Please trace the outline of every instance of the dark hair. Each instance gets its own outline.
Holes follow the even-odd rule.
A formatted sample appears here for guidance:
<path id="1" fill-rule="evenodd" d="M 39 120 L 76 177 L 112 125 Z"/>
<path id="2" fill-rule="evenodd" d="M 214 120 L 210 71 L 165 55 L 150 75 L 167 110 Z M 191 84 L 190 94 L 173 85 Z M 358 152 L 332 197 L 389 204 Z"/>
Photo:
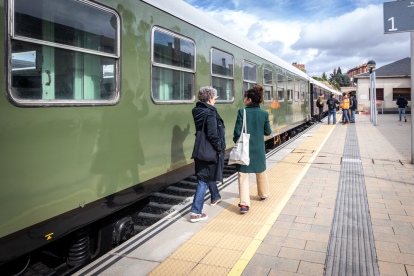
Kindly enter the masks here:
<path id="1" fill-rule="evenodd" d="M 254 105 L 258 105 L 264 101 L 264 95 L 263 88 L 261 85 L 257 85 L 245 92 L 245 97 L 246 97 L 252 100 L 252 104 Z"/>

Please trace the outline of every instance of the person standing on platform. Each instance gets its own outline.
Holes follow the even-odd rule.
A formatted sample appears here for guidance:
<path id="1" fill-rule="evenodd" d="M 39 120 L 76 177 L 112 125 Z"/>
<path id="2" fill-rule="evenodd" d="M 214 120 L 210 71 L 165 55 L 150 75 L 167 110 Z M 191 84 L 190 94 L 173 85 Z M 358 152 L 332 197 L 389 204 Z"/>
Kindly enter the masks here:
<path id="1" fill-rule="evenodd" d="M 236 170 L 238 171 L 238 175 L 240 199 L 239 207 L 242 214 L 247 213 L 250 207 L 249 182 L 249 173 L 255 173 L 256 175 L 258 193 L 262 201 L 265 201 L 269 195 L 269 188 L 266 170 L 266 162 L 264 138 L 272 133 L 269 121 L 269 113 L 259 108 L 264 99 L 263 87 L 259 85 L 256 85 L 245 93 L 244 101 L 246 108 L 247 133 L 250 134 L 249 147 L 249 152 L 250 162 L 249 166 L 236 164 Z M 236 143 L 241 135 L 244 116 L 244 109 L 239 109 L 234 131 L 233 141 Z"/>
<path id="2" fill-rule="evenodd" d="M 349 93 L 347 94 L 349 101 L 349 103 L 348 116 L 350 123 L 352 119 L 351 118 L 351 109 L 353 106 L 353 102 L 351 98 L 351 94 Z"/>
<path id="3" fill-rule="evenodd" d="M 342 108 L 342 120 L 341 118 L 342 122 L 343 124 L 345 121 L 345 116 Z M 341 101 L 343 101 L 346 95 L 345 91 L 343 94 L 342 92 L 343 100 Z"/>
<path id="4" fill-rule="evenodd" d="M 351 95 L 351 99 L 350 100 L 352 104 L 350 107 L 351 115 L 351 123 L 355 123 L 355 111 L 357 108 L 357 100 L 354 95 L 349 94 Z"/>
<path id="5" fill-rule="evenodd" d="M 331 94 L 331 98 L 327 100 L 328 110 L 328 125 L 330 125 L 330 117 L 332 114 L 333 118 L 333 125 L 336 125 L 336 112 L 337 104 L 339 107 L 339 102 L 336 98 L 335 100 L 335 94 Z"/>
<path id="6" fill-rule="evenodd" d="M 344 98 L 342 105 L 343 114 L 345 118 L 345 124 L 343 125 L 349 125 L 349 121 L 348 112 L 350 106 L 350 102 L 349 97 L 348 95 L 345 95 Z"/>
<path id="7" fill-rule="evenodd" d="M 323 110 L 324 105 L 323 100 L 323 95 L 320 95 L 318 99 L 316 104 L 319 109 L 318 121 L 321 122 Z"/>
<path id="8" fill-rule="evenodd" d="M 405 122 L 407 122 L 406 114 L 405 113 L 405 107 L 408 105 L 408 101 L 404 98 L 402 94 L 400 94 L 398 99 L 397 100 L 396 104 L 398 105 L 399 115 L 399 121 L 403 120 L 402 119 L 401 113 L 402 114 L 404 115 Z"/>
<path id="9" fill-rule="evenodd" d="M 224 135 L 224 129 L 225 127 L 222 119 L 214 106 L 217 95 L 217 90 L 212 87 L 202 87 L 198 93 L 198 99 L 200 100 L 193 109 L 192 113 L 194 120 L 196 130 L 200 131 L 204 129 L 207 139 L 206 143 L 210 142 L 216 153 L 216 162 L 211 162 L 195 159 L 195 171 L 198 182 L 191 209 L 192 213 L 190 219 L 191 222 L 196 222 L 204 220 L 209 217 L 205 214 L 201 212 L 204 204 L 204 199 L 207 189 L 209 189 L 211 197 L 211 201 L 210 205 L 214 206 L 222 200 L 218 190 L 216 181 L 223 182 L 224 156 L 226 147 Z"/>

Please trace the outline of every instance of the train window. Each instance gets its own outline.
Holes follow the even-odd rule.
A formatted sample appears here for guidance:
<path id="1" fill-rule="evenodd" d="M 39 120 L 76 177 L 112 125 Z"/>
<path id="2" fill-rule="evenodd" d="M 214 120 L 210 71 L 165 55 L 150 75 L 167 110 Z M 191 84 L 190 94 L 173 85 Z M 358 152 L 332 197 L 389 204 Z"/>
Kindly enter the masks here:
<path id="1" fill-rule="evenodd" d="M 118 84 L 119 80 L 120 36 L 120 29 L 119 17 L 115 11 L 88 1 L 62 0 L 12 0 L 13 20 L 11 35 L 11 48 L 10 65 L 11 71 L 9 77 L 11 99 L 18 105 L 33 106 L 112 105 L 119 101 L 119 93 Z"/>
<path id="2" fill-rule="evenodd" d="M 211 48 L 211 86 L 215 88 L 219 97 L 216 102 L 218 103 L 223 102 L 232 102 L 234 99 L 234 60 L 233 56 L 227 53 L 221 51 L 217 49 Z"/>
<path id="3" fill-rule="evenodd" d="M 284 76 L 281 74 L 277 74 L 277 99 L 279 102 L 283 102 L 284 100 Z"/>
<path id="4" fill-rule="evenodd" d="M 299 93 L 300 93 L 299 90 L 300 89 L 299 85 L 299 81 L 297 80 L 295 80 L 295 88 L 294 99 L 295 101 L 299 101 L 300 96 Z"/>
<path id="5" fill-rule="evenodd" d="M 270 69 L 264 68 L 263 72 L 263 76 L 264 80 L 263 79 L 264 87 L 264 101 L 267 102 L 271 102 L 273 99 L 273 71 Z"/>
<path id="6" fill-rule="evenodd" d="M 257 83 L 257 68 L 256 64 L 243 60 L 243 93 L 248 90 L 255 86 Z"/>
<path id="7" fill-rule="evenodd" d="M 287 77 L 287 101 L 292 102 L 293 100 L 293 79 L 289 77 Z"/>
<path id="8" fill-rule="evenodd" d="M 300 94 L 301 92 L 300 97 L 300 99 L 303 103 L 305 100 L 305 86 L 304 82 L 301 82 L 300 85 Z"/>
<path id="9" fill-rule="evenodd" d="M 151 77 L 152 81 L 151 88 L 151 95 L 155 103 L 163 104 L 184 103 L 193 103 L 195 99 L 195 78 L 196 68 L 195 61 L 196 49 L 194 41 L 186 37 L 177 34 L 168 30 L 157 27 L 154 27 L 152 33 L 152 70 Z"/>

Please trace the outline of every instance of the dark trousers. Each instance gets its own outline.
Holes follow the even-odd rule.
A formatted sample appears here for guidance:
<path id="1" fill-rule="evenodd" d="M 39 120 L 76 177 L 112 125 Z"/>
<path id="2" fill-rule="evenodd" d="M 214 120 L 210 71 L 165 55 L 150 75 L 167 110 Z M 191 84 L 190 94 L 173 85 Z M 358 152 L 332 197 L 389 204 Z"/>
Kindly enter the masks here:
<path id="1" fill-rule="evenodd" d="M 323 108 L 319 108 L 318 122 L 319 121 L 320 122 L 322 118 Z"/>
<path id="2" fill-rule="evenodd" d="M 348 109 L 343 109 L 343 113 L 345 118 L 345 124 L 349 124 L 350 123 L 348 115 Z"/>

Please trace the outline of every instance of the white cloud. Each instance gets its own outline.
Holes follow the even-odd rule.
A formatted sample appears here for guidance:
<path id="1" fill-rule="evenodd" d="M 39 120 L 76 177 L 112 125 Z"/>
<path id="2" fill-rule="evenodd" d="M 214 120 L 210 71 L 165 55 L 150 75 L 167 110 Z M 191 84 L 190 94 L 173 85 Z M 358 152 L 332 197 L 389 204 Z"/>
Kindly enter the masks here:
<path id="1" fill-rule="evenodd" d="M 290 51 L 289 46 L 291 45 L 299 39 L 299 35 L 301 31 L 303 23 L 297 22 L 276 21 L 278 20 L 271 21 L 265 20 L 251 13 L 247 13 L 243 11 L 237 11 L 225 9 L 219 9 L 212 11 L 204 10 L 208 15 L 225 25 L 232 30 L 246 37 L 252 41 L 258 44 L 261 42 L 278 41 L 283 42 L 285 46 L 284 51 Z"/>
<path id="2" fill-rule="evenodd" d="M 375 60 L 380 66 L 409 56 L 409 37 L 408 33 L 402 34 L 383 35 L 382 5 L 368 5 L 366 4 L 379 2 L 379 0 L 352 0 L 360 7 L 349 13 L 336 17 L 327 18 L 319 22 L 305 23 L 297 21 L 277 20 L 268 20 L 255 13 L 225 9 L 203 10 L 207 14 L 228 27 L 290 63 L 294 62 L 305 63 L 308 74 L 320 76 L 324 70 L 327 73 L 340 66 L 343 72 L 366 62 L 370 58 Z M 236 4 L 240 0 L 231 0 Z"/>
<path id="3" fill-rule="evenodd" d="M 387 35 L 383 34 L 383 15 L 382 6 L 369 5 L 368 7 L 362 8 L 358 8 L 352 12 L 333 18 L 329 18 L 321 22 L 312 23 L 304 26 L 300 35 L 300 39 L 291 46 L 293 50 L 314 49 L 318 50 L 318 55 L 315 55 L 307 67 L 319 75 L 322 72 L 316 68 L 330 70 L 334 67 L 340 66 L 345 71 L 363 63 L 367 62 L 369 58 L 376 60 L 378 65 L 382 65 L 409 56 L 409 34 L 397 34 Z M 329 61 L 334 60 L 337 64 L 333 66 L 327 67 L 327 65 L 333 63 Z"/>

